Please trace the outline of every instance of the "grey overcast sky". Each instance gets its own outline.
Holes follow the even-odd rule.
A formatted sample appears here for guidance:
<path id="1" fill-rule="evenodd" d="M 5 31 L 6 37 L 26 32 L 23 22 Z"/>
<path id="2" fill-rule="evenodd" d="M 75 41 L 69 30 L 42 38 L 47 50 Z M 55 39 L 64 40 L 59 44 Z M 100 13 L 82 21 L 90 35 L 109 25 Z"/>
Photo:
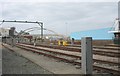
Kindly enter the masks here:
<path id="1" fill-rule="evenodd" d="M 49 2 L 48 0 L 43 1 L 45 2 L 40 2 L 36 0 L 32 0 L 28 1 L 21 0 L 19 3 L 19 0 L 18 1 L 12 0 L 14 1 L 6 0 L 7 1 L 2 0 L 0 4 L 1 9 L 0 10 L 1 15 L 0 16 L 0 20 L 19 20 L 36 21 L 40 21 L 44 23 L 44 27 L 55 31 L 56 32 L 61 34 L 68 35 L 73 32 L 81 31 L 86 30 L 103 28 L 110 27 L 112 27 L 115 19 L 116 18 L 118 17 L 118 0 L 109 0 L 110 2 L 106 2 L 108 1 L 104 2 L 101 0 L 101 2 L 99 2 L 100 0 L 97 2 L 94 2 L 96 0 L 93 0 L 93 2 L 89 2 L 90 1 L 86 0 L 86 2 L 80 2 L 77 0 L 69 0 L 69 2 L 66 0 L 61 0 L 61 2 L 53 0 L 53 2 Z M 33 27 L 37 27 L 39 25 L 35 24 L 27 24 L 9 23 L 5 23 L 1 26 L 4 27 L 8 27 L 15 26 L 17 31 L 18 31 Z M 35 31 L 31 33 L 40 33 L 37 31 Z"/>

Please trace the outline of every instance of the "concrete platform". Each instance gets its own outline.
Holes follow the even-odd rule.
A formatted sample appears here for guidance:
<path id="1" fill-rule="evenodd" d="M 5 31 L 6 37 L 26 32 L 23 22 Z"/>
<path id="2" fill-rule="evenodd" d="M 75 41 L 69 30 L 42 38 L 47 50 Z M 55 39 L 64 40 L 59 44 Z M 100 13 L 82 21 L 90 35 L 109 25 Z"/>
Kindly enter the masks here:
<path id="1" fill-rule="evenodd" d="M 77 68 L 80 66 L 76 66 L 68 63 L 63 62 L 50 58 L 40 55 L 38 55 L 38 54 L 27 51 L 24 50 L 16 47 L 11 47 L 10 45 L 4 44 L 6 46 L 15 52 L 26 58 L 40 66 L 45 69 L 55 74 L 82 74 L 81 69 L 82 68 Z"/>
<path id="2" fill-rule="evenodd" d="M 44 69 L 36 64 L 25 58 L 14 52 L 7 49 L 3 47 L 2 52 L 2 65 L 3 69 L 2 67 L 2 73 L 3 75 L 8 74 L 52 74 L 52 73 Z"/>

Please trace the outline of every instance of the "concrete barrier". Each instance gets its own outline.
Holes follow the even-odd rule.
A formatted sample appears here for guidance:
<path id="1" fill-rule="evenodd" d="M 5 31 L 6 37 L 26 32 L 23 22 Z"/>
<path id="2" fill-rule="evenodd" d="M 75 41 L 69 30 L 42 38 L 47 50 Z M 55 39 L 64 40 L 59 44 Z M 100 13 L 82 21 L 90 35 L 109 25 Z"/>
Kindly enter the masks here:
<path id="1" fill-rule="evenodd" d="M 85 74 L 92 74 L 93 70 L 93 59 L 92 46 L 92 37 L 83 37 L 81 42 L 81 46 L 82 58 L 82 73 Z"/>

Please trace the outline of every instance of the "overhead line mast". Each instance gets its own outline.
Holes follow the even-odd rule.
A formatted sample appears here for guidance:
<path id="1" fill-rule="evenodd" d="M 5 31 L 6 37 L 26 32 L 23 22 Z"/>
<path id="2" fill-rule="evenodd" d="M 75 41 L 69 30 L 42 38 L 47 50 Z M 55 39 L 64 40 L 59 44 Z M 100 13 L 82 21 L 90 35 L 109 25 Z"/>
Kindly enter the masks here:
<path id="1" fill-rule="evenodd" d="M 41 38 L 43 43 L 43 22 L 41 22 L 35 21 L 37 22 L 31 21 L 15 21 L 17 20 L 13 21 L 8 21 L 5 20 L 1 21 L 0 22 L 2 22 L 3 25 L 4 22 L 11 22 L 24 23 L 34 23 L 38 24 L 41 28 Z"/>

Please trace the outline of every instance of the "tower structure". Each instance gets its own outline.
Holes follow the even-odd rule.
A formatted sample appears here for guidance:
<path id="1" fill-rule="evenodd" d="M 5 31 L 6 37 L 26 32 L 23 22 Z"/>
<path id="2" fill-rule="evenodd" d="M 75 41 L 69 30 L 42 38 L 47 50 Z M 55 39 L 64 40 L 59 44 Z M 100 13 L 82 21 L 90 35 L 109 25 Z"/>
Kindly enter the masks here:
<path id="1" fill-rule="evenodd" d="M 120 19 L 118 17 L 115 21 L 114 27 L 113 30 L 109 31 L 109 32 L 114 34 L 114 39 L 113 39 L 115 44 L 120 44 Z"/>

